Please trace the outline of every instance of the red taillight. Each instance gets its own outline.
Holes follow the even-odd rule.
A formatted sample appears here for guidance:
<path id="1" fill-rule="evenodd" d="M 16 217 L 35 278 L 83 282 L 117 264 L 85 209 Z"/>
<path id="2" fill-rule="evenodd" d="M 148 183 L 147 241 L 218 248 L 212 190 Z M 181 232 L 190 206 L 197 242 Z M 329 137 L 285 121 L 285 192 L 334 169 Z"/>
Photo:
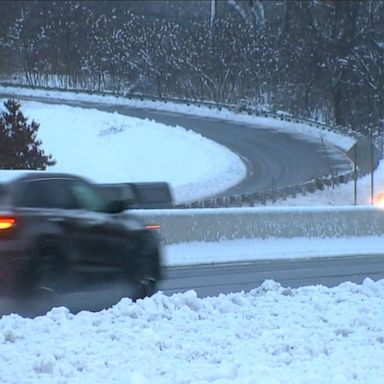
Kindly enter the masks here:
<path id="1" fill-rule="evenodd" d="M 9 217 L 0 217 L 0 230 L 4 230 L 9 229 L 15 226 L 16 222 L 15 218 Z"/>
<path id="2" fill-rule="evenodd" d="M 160 229 L 160 225 L 152 224 L 150 225 L 145 225 L 145 228 L 148 229 Z"/>

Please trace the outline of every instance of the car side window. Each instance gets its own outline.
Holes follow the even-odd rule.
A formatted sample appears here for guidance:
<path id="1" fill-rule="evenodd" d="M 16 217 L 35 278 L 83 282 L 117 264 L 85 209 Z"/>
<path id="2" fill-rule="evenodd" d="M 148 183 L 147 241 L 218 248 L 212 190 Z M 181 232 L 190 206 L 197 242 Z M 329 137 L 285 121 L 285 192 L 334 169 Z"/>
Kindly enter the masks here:
<path id="1" fill-rule="evenodd" d="M 4 186 L 0 184 L 0 205 L 1 207 L 4 203 L 6 199 L 7 195 L 7 190 Z"/>
<path id="2" fill-rule="evenodd" d="M 15 205 L 20 207 L 35 208 L 66 208 L 69 203 L 61 186 L 61 179 L 43 179 L 39 180 L 28 180 L 21 183 L 21 191 L 15 195 Z"/>
<path id="3" fill-rule="evenodd" d="M 70 194 L 72 197 L 75 204 L 75 208 L 79 209 L 83 209 L 91 211 L 105 211 L 107 207 L 107 203 L 103 196 L 96 188 L 91 185 L 86 183 L 81 180 L 67 180 L 65 184 L 68 189 Z"/>

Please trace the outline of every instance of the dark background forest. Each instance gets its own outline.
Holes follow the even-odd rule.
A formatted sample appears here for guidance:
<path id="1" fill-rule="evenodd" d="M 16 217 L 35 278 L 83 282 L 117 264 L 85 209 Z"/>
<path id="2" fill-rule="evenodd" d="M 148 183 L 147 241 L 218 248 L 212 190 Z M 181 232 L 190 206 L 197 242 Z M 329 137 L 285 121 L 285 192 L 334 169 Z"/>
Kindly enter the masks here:
<path id="1" fill-rule="evenodd" d="M 359 1 L 272 1 L 252 0 L 148 1 L 0 1 L 0 78 L 2 82 L 108 92 L 125 95 L 143 94 L 164 97 L 212 101 L 220 103 L 245 104 L 272 111 L 283 111 L 302 117 L 319 119 L 331 124 L 346 126 L 363 133 L 372 131 L 377 134 L 384 129 L 384 1 Z"/>

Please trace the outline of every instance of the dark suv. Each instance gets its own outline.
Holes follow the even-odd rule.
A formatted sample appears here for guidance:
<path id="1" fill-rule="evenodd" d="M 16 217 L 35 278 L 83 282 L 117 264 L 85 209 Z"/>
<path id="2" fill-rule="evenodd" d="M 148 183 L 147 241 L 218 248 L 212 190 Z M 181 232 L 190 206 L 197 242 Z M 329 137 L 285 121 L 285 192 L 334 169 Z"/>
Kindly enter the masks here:
<path id="1" fill-rule="evenodd" d="M 23 295 L 32 293 L 61 291 L 75 287 L 87 287 L 98 282 L 104 283 L 122 279 L 137 287 L 135 299 L 153 294 L 161 277 L 160 252 L 160 244 L 155 225 L 145 225 L 136 217 L 125 211 L 125 202 L 110 201 L 103 193 L 102 189 L 82 178 L 73 175 L 42 172 L 28 172 L 0 184 L 0 294 Z"/>

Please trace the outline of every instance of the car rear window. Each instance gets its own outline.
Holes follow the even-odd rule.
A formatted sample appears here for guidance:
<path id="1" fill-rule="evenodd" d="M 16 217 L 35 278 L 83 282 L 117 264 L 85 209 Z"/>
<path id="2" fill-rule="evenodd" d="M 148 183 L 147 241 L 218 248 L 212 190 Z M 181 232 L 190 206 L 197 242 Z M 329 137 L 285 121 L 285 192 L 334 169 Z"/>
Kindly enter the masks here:
<path id="1" fill-rule="evenodd" d="M 137 190 L 141 201 L 147 203 L 169 203 L 170 201 L 170 196 L 168 192 L 168 191 L 161 187 L 138 187 Z"/>
<path id="2" fill-rule="evenodd" d="M 153 206 L 172 205 L 172 198 L 169 185 L 166 183 L 157 182 L 153 183 L 149 182 L 147 183 L 132 183 L 132 185 L 135 190 L 137 198 L 140 204 L 155 205 Z"/>

